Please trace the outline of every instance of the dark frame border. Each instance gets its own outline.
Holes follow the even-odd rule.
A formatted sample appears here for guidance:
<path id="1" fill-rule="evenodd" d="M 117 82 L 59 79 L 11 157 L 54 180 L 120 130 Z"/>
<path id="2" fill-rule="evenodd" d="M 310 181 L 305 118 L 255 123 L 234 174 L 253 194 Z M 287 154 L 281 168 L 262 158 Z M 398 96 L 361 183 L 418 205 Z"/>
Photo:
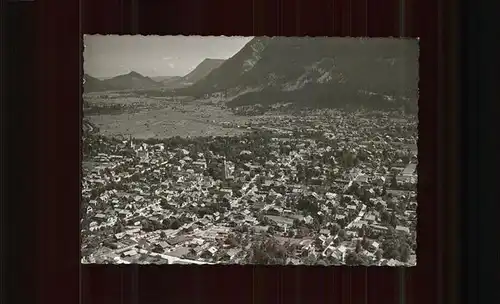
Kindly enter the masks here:
<path id="1" fill-rule="evenodd" d="M 45 301 L 61 300 L 72 303 L 81 299 L 83 303 L 136 303 L 174 301 L 191 302 L 211 300 L 270 302 L 288 302 L 295 300 L 316 303 L 316 299 L 347 302 L 402 303 L 444 303 L 451 295 L 447 284 L 458 271 L 454 264 L 455 259 L 453 225 L 449 218 L 456 218 L 456 213 L 444 210 L 454 210 L 459 172 L 456 165 L 457 157 L 453 149 L 458 143 L 457 123 L 458 105 L 448 100 L 454 97 L 451 48 L 444 46 L 444 17 L 450 15 L 451 0 L 434 1 L 392 0 L 362 2 L 341 0 L 312 2 L 275 0 L 192 2 L 177 0 L 168 2 L 127 0 L 99 1 L 89 0 L 81 3 L 41 1 L 22 5 L 32 5 L 37 9 L 36 88 L 37 98 L 35 126 L 37 171 L 33 197 L 24 196 L 36 202 L 36 258 L 33 267 L 35 271 L 36 298 Z M 80 101 L 81 39 L 78 33 L 99 33 L 124 34 L 195 34 L 317 36 L 405 36 L 421 38 L 420 97 L 420 133 L 419 199 L 428 202 L 419 204 L 419 261 L 416 267 L 403 270 L 380 268 L 318 268 L 288 267 L 279 269 L 266 267 L 214 267 L 203 269 L 180 267 L 131 267 L 79 266 L 78 224 L 80 131 Z"/>

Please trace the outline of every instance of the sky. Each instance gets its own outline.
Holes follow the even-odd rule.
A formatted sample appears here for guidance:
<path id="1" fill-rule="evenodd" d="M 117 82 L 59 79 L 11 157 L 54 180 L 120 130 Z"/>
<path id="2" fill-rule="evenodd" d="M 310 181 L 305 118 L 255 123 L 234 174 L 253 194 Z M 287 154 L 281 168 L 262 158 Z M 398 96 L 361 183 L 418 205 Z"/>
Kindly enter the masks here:
<path id="1" fill-rule="evenodd" d="M 124 74 L 135 71 L 145 76 L 183 76 L 187 74 L 206 58 L 219 59 L 228 59 L 236 53 L 254 37 L 230 37 L 212 36 L 208 37 L 196 36 L 133 36 L 103 35 L 84 35 L 84 73 L 94 77 L 105 78 Z"/>

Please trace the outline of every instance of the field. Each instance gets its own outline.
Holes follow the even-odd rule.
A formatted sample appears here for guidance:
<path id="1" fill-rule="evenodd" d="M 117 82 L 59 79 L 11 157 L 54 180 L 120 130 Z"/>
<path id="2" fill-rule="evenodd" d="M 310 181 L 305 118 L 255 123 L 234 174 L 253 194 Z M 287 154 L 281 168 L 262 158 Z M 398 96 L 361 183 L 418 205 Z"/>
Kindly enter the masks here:
<path id="1" fill-rule="evenodd" d="M 130 136 L 141 139 L 150 138 L 163 138 L 179 136 L 183 137 L 210 136 L 231 136 L 246 132 L 245 128 L 238 128 L 237 125 L 244 125 L 249 118 L 237 116 L 225 109 L 197 101 L 187 101 L 180 99 L 137 97 L 123 94 L 110 96 L 92 95 L 83 97 L 89 107 L 103 109 L 100 113 L 84 114 L 87 119 L 98 127 L 101 134 L 108 136 Z M 107 111 L 105 107 L 113 107 L 113 111 Z M 227 124 L 234 126 L 230 128 Z"/>

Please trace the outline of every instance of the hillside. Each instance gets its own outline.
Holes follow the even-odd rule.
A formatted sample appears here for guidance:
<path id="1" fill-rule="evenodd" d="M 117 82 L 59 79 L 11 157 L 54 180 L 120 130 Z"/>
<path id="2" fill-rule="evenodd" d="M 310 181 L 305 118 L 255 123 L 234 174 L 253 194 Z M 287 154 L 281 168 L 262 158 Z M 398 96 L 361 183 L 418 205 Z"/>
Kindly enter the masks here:
<path id="1" fill-rule="evenodd" d="M 183 80 L 184 82 L 192 84 L 198 82 L 209 74 L 215 69 L 216 69 L 221 66 L 224 61 L 223 59 L 212 59 L 208 58 L 204 60 L 195 68 L 195 69 L 185 76 L 184 75 Z"/>
<path id="2" fill-rule="evenodd" d="M 160 84 L 149 77 L 145 76 L 133 71 L 124 75 L 120 75 L 104 81 L 112 87 L 127 89 L 144 89 L 148 88 L 159 87 Z"/>
<path id="3" fill-rule="evenodd" d="M 144 76 L 136 72 L 133 71 L 127 74 L 117 76 L 109 79 L 103 80 L 98 79 L 88 75 L 84 75 L 85 79 L 84 90 L 86 92 L 94 92 L 115 90 L 138 89 L 143 89 L 156 88 L 161 86 L 161 83 L 155 81 L 149 77 Z"/>
<path id="4" fill-rule="evenodd" d="M 98 79 L 87 74 L 86 73 L 83 77 L 84 81 L 83 88 L 84 88 L 84 92 L 88 93 L 89 92 L 96 92 L 112 90 L 114 89 L 108 84 L 104 81 Z"/>
<path id="5" fill-rule="evenodd" d="M 418 92 L 418 44 L 417 40 L 393 39 L 318 38 L 259 37 L 252 40 L 236 54 L 195 84 L 178 92 L 199 97 L 210 95 L 221 95 L 228 101 L 230 106 L 284 102 L 290 102 L 306 106 L 321 106 L 342 107 L 348 105 L 379 108 L 399 108 L 403 106 L 415 111 Z"/>

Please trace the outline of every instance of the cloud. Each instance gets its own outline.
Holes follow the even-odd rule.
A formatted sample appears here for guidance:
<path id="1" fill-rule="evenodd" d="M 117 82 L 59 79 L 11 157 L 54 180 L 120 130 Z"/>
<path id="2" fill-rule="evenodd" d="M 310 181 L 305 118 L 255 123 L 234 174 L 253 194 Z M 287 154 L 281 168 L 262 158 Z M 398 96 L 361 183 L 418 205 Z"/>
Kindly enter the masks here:
<path id="1" fill-rule="evenodd" d="M 175 69 L 175 65 L 173 63 L 169 63 L 168 66 L 173 69 L 174 67 Z"/>
<path id="2" fill-rule="evenodd" d="M 169 61 L 167 60 L 171 60 L 174 58 L 172 57 L 166 56 L 168 57 L 163 57 L 162 60 Z"/>

